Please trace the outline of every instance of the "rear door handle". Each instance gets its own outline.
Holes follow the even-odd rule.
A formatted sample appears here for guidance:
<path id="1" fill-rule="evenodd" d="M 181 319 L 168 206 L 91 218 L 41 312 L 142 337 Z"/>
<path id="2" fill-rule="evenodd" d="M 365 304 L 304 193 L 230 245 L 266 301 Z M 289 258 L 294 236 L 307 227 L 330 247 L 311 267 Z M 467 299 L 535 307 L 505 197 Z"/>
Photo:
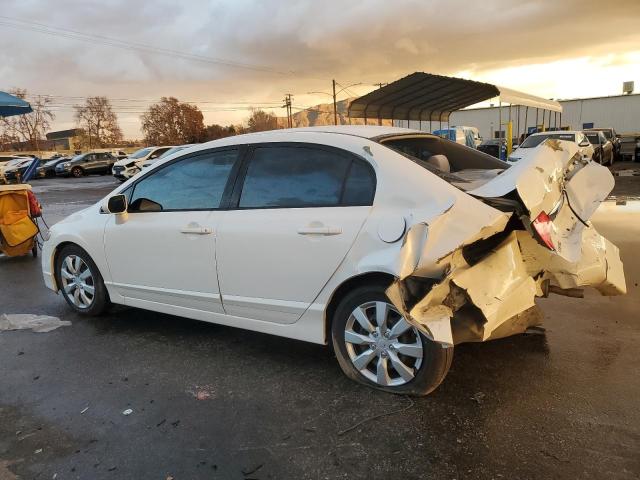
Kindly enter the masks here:
<path id="1" fill-rule="evenodd" d="M 213 234 L 213 229 L 212 229 L 208 227 L 184 227 L 186 228 L 182 228 L 180 232 L 184 234 L 209 235 L 208 234 Z"/>
<path id="2" fill-rule="evenodd" d="M 303 235 L 320 235 L 329 236 L 338 235 L 342 233 L 342 229 L 337 227 L 322 226 L 316 227 L 307 226 L 302 228 L 298 229 L 298 234 Z"/>

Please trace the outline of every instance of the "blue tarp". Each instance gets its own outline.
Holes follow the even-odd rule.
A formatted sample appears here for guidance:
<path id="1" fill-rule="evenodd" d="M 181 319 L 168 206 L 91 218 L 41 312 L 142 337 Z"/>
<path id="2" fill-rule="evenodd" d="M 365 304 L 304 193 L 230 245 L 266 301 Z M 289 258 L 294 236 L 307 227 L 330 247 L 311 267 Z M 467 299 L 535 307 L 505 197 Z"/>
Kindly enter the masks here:
<path id="1" fill-rule="evenodd" d="M 0 92 L 0 117 L 5 117 L 24 114 L 32 112 L 32 109 L 29 103 L 19 98 L 4 92 Z"/>

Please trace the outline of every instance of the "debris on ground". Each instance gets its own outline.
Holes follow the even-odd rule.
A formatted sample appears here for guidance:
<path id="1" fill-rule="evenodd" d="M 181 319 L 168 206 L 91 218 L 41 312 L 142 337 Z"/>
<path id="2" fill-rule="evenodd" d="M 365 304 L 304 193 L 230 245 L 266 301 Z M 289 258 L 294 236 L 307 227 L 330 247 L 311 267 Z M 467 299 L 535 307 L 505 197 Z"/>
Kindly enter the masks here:
<path id="1" fill-rule="evenodd" d="M 486 395 L 482 392 L 477 392 L 470 398 L 474 401 L 479 404 L 481 404 Z"/>
<path id="2" fill-rule="evenodd" d="M 127 416 L 133 413 L 133 410 L 130 408 L 126 409 L 121 413 L 126 416 Z"/>
<path id="3" fill-rule="evenodd" d="M 63 321 L 56 317 L 46 315 L 24 314 L 0 314 L 0 331 L 6 331 L 26 329 L 30 329 L 34 332 L 39 333 L 46 333 L 56 329 L 62 326 L 70 326 L 71 322 L 67 321 Z"/>
<path id="4" fill-rule="evenodd" d="M 198 386 L 200 385 L 195 385 L 190 389 L 186 391 L 198 400 L 208 400 L 214 397 L 214 388 L 210 385 L 206 385 Z"/>
<path id="5" fill-rule="evenodd" d="M 242 472 L 245 477 L 252 474 L 256 472 L 262 468 L 264 464 L 263 464 L 256 465 L 258 466 L 247 468 L 242 470 Z"/>
<path id="6" fill-rule="evenodd" d="M 88 406 L 86 407 L 82 410 L 81 410 L 80 414 L 82 414 L 86 413 L 86 410 L 87 412 L 89 408 Z"/>

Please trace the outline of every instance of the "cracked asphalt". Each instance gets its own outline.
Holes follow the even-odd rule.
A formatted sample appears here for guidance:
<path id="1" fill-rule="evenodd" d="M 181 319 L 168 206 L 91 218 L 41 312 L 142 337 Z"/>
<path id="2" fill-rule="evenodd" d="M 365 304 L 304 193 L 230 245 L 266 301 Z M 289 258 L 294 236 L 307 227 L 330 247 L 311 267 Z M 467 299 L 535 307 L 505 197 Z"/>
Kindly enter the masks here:
<path id="1" fill-rule="evenodd" d="M 539 301 L 545 314 L 545 333 L 456 347 L 453 365 L 443 384 L 429 397 L 414 399 L 381 393 L 353 383 L 342 374 L 331 351 L 326 347 L 119 306 L 100 318 L 85 319 L 74 314 L 42 284 L 39 259 L 0 257 L 0 313 L 48 314 L 73 323 L 46 334 L 27 331 L 0 332 L 0 479 L 230 479 L 439 478 L 456 479 L 541 478 L 631 479 L 640 478 L 640 314 L 640 220 L 640 207 L 636 201 L 621 205 L 609 201 L 593 219 L 598 229 L 621 248 L 629 292 L 625 297 L 607 298 L 589 290 L 583 300 L 556 296 Z M 37 181 L 33 184 L 50 223 L 99 199 L 117 185 L 108 176 Z"/>

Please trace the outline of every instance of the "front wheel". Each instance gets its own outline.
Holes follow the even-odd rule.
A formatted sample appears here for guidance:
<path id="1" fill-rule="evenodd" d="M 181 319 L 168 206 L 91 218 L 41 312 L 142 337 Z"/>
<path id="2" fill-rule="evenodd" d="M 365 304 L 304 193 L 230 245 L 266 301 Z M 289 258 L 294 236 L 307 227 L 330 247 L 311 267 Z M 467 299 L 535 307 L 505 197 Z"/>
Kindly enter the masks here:
<path id="1" fill-rule="evenodd" d="M 392 393 L 421 396 L 432 392 L 444 379 L 450 367 L 453 355 L 453 348 L 445 348 L 422 335 L 415 327 L 408 323 L 388 299 L 385 293 L 385 287 L 380 284 L 356 288 L 344 297 L 338 305 L 332 324 L 332 341 L 338 361 L 344 373 L 349 377 L 363 384 Z"/>
<path id="2" fill-rule="evenodd" d="M 82 177 L 84 172 L 83 171 L 80 167 L 74 167 L 71 171 L 72 176 L 76 178 L 78 178 Z"/>
<path id="3" fill-rule="evenodd" d="M 61 251 L 57 258 L 56 265 L 56 275 L 59 287 L 68 305 L 78 313 L 93 316 L 101 314 L 110 304 L 108 294 L 99 270 L 89 255 L 81 248 L 75 245 L 67 245 Z"/>

